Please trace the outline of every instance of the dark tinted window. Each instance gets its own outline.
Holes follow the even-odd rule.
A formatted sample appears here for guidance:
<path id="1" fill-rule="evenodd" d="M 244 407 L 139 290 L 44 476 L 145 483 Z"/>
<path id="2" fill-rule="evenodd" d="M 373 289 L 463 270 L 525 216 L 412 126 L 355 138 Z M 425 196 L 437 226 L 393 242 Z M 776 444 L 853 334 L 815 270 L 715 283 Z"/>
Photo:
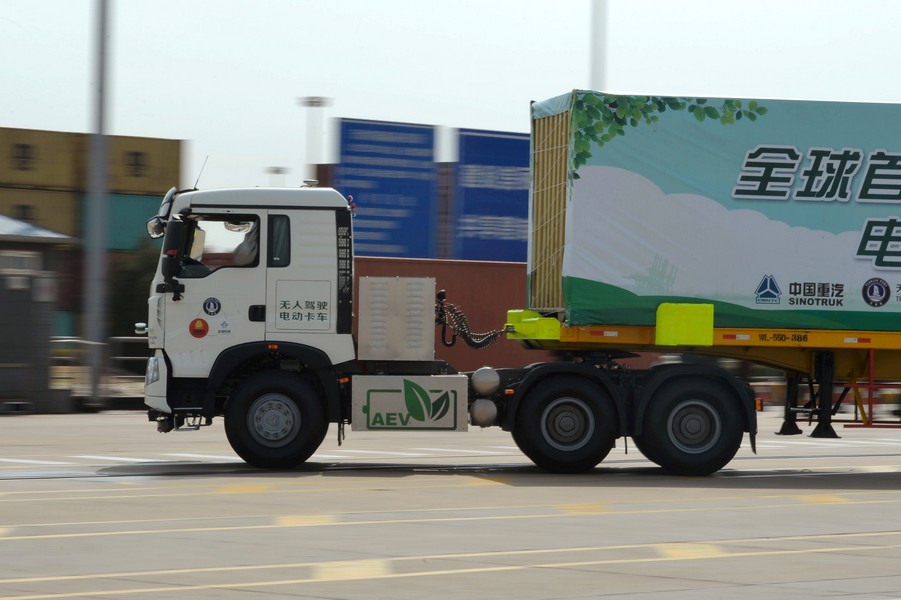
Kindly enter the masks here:
<path id="1" fill-rule="evenodd" d="M 284 215 L 270 215 L 269 220 L 268 257 L 267 267 L 287 267 L 290 263 L 290 221 L 288 216 Z"/>

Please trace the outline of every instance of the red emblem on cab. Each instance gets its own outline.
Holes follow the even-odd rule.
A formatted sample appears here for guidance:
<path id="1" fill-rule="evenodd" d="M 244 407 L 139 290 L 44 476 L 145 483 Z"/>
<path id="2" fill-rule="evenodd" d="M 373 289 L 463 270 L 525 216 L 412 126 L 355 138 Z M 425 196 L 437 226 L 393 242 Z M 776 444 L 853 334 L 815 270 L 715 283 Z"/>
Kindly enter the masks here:
<path id="1" fill-rule="evenodd" d="M 196 338 L 202 338 L 206 336 L 209 330 L 209 325 L 204 319 L 198 318 L 193 320 L 190 324 L 189 329 L 191 335 Z"/>

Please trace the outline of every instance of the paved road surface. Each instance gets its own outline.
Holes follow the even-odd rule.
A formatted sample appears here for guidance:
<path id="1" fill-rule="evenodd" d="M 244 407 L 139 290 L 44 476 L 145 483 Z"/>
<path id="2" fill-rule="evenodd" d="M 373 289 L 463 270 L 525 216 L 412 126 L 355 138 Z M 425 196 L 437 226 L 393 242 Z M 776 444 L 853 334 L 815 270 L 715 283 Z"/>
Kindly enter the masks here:
<path id="1" fill-rule="evenodd" d="M 494 429 L 455 434 L 349 432 L 342 447 L 331 434 L 308 467 L 269 473 L 248 468 L 229 450 L 220 421 L 202 431 L 158 434 L 139 412 L 0 417 L 0 598 L 257 598 L 434 599 L 745 598 L 901 598 L 901 429 L 837 429 L 843 440 L 774 436 L 779 424 L 775 411 L 762 414 L 757 457 L 746 446 L 725 470 L 709 478 L 668 477 L 634 450 L 618 447 L 594 473 L 576 476 L 547 475 L 532 466 L 516 449 L 507 433 Z"/>

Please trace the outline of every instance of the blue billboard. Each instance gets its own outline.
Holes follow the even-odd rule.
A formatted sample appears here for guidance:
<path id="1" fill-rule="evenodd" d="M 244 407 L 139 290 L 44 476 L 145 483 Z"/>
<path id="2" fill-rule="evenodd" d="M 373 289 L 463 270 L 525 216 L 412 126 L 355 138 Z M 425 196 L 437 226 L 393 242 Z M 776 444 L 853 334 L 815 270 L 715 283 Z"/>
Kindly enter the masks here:
<path id="1" fill-rule="evenodd" d="M 435 258 L 437 243 L 437 169 L 434 158 L 435 130 L 433 126 L 350 119 L 340 119 L 340 161 L 335 171 L 336 188 L 346 196 L 352 195 L 357 206 L 354 222 L 355 254 L 361 256 L 387 256 L 413 258 Z"/>
<path id="2" fill-rule="evenodd" d="M 453 258 L 466 260 L 527 261 L 529 165 L 529 134 L 461 129 L 459 133 L 459 162 L 456 170 L 453 205 L 454 230 Z"/>

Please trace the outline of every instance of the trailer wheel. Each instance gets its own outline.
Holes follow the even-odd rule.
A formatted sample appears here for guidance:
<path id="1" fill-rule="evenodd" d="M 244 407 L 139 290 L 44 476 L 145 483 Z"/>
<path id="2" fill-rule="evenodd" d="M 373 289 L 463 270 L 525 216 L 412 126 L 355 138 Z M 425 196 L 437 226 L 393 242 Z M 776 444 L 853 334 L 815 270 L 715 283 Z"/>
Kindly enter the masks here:
<path id="1" fill-rule="evenodd" d="M 513 431 L 513 439 L 522 452 L 538 466 L 550 472 L 561 473 L 579 473 L 592 469 L 605 458 L 613 446 L 616 435 L 616 410 L 610 397 L 602 388 L 587 380 L 579 377 L 555 377 L 539 384 L 523 398 Z"/>
<path id="2" fill-rule="evenodd" d="M 740 446 L 743 434 L 742 417 L 739 400 L 734 394 L 708 380 L 686 380 L 663 385 L 651 400 L 644 418 L 643 434 L 635 438 L 636 445 L 645 456 L 671 473 L 681 475 L 706 475 L 721 469 L 734 457 Z"/>
<path id="3" fill-rule="evenodd" d="M 266 371 L 254 375 L 240 384 L 230 398 L 225 407 L 225 429 L 228 440 L 235 452 L 249 464 L 262 468 L 289 468 L 303 463 L 314 453 L 323 440 L 328 428 L 327 418 L 319 395 L 312 386 L 298 375 L 280 371 Z"/>

